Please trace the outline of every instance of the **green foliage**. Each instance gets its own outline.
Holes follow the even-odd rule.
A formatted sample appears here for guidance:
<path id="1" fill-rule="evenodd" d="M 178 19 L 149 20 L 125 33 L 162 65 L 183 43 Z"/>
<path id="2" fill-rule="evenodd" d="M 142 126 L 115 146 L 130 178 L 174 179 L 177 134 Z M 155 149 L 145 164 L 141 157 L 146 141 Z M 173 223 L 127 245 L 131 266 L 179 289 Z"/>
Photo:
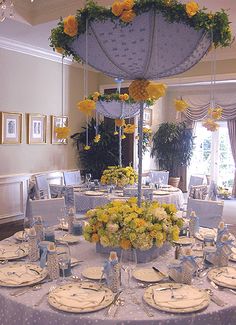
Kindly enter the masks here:
<path id="1" fill-rule="evenodd" d="M 99 94 L 98 99 L 99 101 L 106 102 L 118 101 L 121 102 L 120 95 L 120 93 L 118 92 L 114 93 L 108 94 Z M 129 96 L 129 98 L 128 100 L 124 100 L 124 102 L 128 104 L 132 104 L 137 103 L 134 99 Z M 147 99 L 145 102 L 147 106 L 150 106 L 154 104 L 154 100 L 150 99 Z M 88 99 L 93 100 L 93 94 L 90 94 L 88 97 Z"/>
<path id="2" fill-rule="evenodd" d="M 186 12 L 184 4 L 180 3 L 176 0 L 172 0 L 168 5 L 165 0 L 136 0 L 133 9 L 136 15 L 140 15 L 145 12 L 152 10 L 162 13 L 166 20 L 172 23 L 175 22 L 182 22 L 189 26 L 193 27 L 196 31 L 202 29 L 208 32 L 212 31 L 214 47 L 225 47 L 231 45 L 233 38 L 230 28 L 230 24 L 227 13 L 223 9 L 220 11 L 213 14 L 206 13 L 206 8 L 199 10 L 193 17 L 189 17 Z M 114 16 L 110 8 L 100 6 L 94 1 L 91 0 L 86 2 L 86 6 L 82 9 L 77 11 L 76 18 L 78 22 L 78 35 L 83 34 L 86 30 L 86 24 L 95 21 L 99 21 L 103 22 L 109 19 L 124 27 L 127 23 L 122 22 L 118 17 Z M 62 18 L 57 27 L 53 29 L 50 38 L 50 46 L 54 49 L 59 46 L 65 50 L 64 55 L 67 56 L 72 55 L 75 60 L 79 61 L 81 59 L 70 48 L 70 44 L 76 37 L 71 37 L 65 34 L 63 29 L 63 22 Z"/>
<path id="3" fill-rule="evenodd" d="M 184 166 L 189 166 L 193 152 L 193 142 L 194 138 L 191 129 L 186 128 L 186 124 L 183 122 L 178 124 L 170 123 L 162 123 L 157 131 L 153 137 L 153 144 L 151 152 L 151 156 L 155 158 L 156 162 L 158 162 L 160 169 L 164 169 L 169 170 L 171 176 L 177 176 L 177 171 L 179 167 Z"/>
<path id="4" fill-rule="evenodd" d="M 119 156 L 118 153 L 118 137 L 113 135 L 114 130 L 108 129 L 105 128 L 104 122 L 101 122 L 98 127 L 98 132 L 101 136 L 101 140 L 97 143 L 94 143 L 95 131 L 96 123 L 93 118 L 88 125 L 89 129 L 89 137 L 91 149 L 87 151 L 83 149 L 86 143 L 86 128 L 84 127 L 84 131 L 74 134 L 70 137 L 74 140 L 78 155 L 78 163 L 82 164 L 82 169 L 86 172 L 90 172 L 94 178 L 100 179 L 102 174 L 103 170 L 110 166 L 118 165 Z"/>

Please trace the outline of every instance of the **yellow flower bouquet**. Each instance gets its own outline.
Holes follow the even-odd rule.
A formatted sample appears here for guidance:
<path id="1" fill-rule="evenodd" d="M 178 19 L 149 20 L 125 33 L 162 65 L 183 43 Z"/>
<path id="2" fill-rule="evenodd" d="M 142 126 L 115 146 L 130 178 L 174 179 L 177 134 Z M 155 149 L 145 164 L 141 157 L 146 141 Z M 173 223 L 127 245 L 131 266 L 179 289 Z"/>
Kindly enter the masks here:
<path id="1" fill-rule="evenodd" d="M 90 242 L 100 244 L 104 247 L 115 247 L 125 249 L 135 248 L 141 251 L 146 251 L 156 247 L 157 248 L 162 246 L 166 243 L 178 240 L 179 236 L 179 231 L 183 224 L 183 219 L 176 216 L 176 208 L 174 204 L 160 204 L 157 202 L 143 202 L 140 208 L 139 205 L 138 207 L 136 198 L 131 198 L 125 202 L 123 201 L 113 201 L 101 207 L 98 207 L 87 212 L 89 219 L 88 223 L 84 229 L 84 239 Z"/>
<path id="2" fill-rule="evenodd" d="M 136 172 L 135 171 L 132 167 L 109 166 L 108 169 L 104 170 L 101 179 L 101 183 L 105 185 L 105 184 L 109 185 L 113 184 L 119 187 L 123 187 L 127 185 L 134 185 L 137 181 L 138 177 Z"/>

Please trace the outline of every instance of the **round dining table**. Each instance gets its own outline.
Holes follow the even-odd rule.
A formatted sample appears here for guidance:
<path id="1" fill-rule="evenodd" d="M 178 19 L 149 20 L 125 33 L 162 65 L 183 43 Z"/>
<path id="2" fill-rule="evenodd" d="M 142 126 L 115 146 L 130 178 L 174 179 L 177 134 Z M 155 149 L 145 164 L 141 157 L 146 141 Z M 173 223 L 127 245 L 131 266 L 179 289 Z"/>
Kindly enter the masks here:
<path id="1" fill-rule="evenodd" d="M 77 213 L 85 212 L 98 206 L 104 205 L 113 200 L 121 200 L 128 199 L 128 196 L 124 196 L 123 191 L 114 191 L 111 193 L 102 192 L 98 191 L 87 191 L 79 189 L 75 189 L 74 192 L 74 202 Z M 153 190 L 153 195 L 152 199 L 161 203 L 166 203 L 170 204 L 171 203 L 176 205 L 177 210 L 183 209 L 184 199 L 183 193 L 180 189 L 173 187 L 169 188 L 165 188 L 156 190 Z M 134 197 L 138 189 L 132 188 L 130 194 L 132 194 L 132 192 Z M 128 195 L 131 196 L 133 195 Z"/>
<path id="2" fill-rule="evenodd" d="M 203 325 L 236 325 L 236 299 L 235 294 L 230 291 L 216 290 L 211 287 L 207 277 L 201 279 L 197 278 L 195 285 L 201 288 L 211 288 L 216 295 L 225 302 L 225 307 L 220 307 L 211 301 L 207 308 L 201 311 L 185 314 L 180 314 L 164 312 L 149 306 L 142 299 L 146 289 L 138 285 L 137 281 L 132 278 L 132 284 L 135 288 L 132 294 L 121 293 L 125 303 L 121 306 L 120 305 L 115 316 L 106 316 L 106 312 L 107 308 L 99 311 L 88 313 L 72 313 L 60 311 L 50 306 L 47 299 L 47 294 L 51 287 L 59 284 L 56 281 L 43 283 L 41 289 L 35 291 L 30 289 L 23 295 L 16 297 L 11 295 L 17 289 L 13 288 L 0 287 L 0 325 L 85 325 L 92 324 L 107 325 L 105 324 L 134 325 L 138 324 L 143 325 Z M 95 245 L 87 242 L 81 237 L 79 243 L 70 246 L 71 256 L 77 258 L 82 262 L 72 269 L 74 275 L 81 277 L 81 272 L 86 268 L 92 266 L 98 266 L 102 267 L 107 256 L 99 254 L 95 252 Z M 138 268 L 157 266 L 164 274 L 168 272 L 168 264 L 174 257 L 174 248 L 148 264 L 138 264 Z M 37 307 L 33 306 L 44 296 L 43 302 Z M 148 317 L 145 311 L 146 307 L 152 315 L 152 317 Z M 135 296 L 139 304 L 133 302 L 132 296 Z M 11 237 L 9 241 L 15 241 Z M 73 280 L 68 278 L 68 282 Z"/>

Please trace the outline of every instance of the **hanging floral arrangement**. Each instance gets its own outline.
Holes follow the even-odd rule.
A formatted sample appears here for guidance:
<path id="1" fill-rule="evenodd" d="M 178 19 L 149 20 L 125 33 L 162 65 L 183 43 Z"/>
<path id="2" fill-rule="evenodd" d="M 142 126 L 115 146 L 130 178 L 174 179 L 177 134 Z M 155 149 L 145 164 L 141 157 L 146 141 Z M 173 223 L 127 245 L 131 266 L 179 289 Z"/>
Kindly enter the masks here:
<path id="1" fill-rule="evenodd" d="M 55 134 L 56 132 L 57 139 L 61 140 L 65 140 L 68 139 L 69 135 L 70 135 L 70 131 L 71 131 L 69 127 L 56 127 L 55 130 Z"/>
<path id="2" fill-rule="evenodd" d="M 189 106 L 189 105 L 186 101 L 181 98 L 182 99 L 175 99 L 174 101 L 174 105 L 177 112 L 182 112 L 186 111 Z"/>
<path id="3" fill-rule="evenodd" d="M 218 130 L 219 128 L 219 123 L 216 122 L 216 121 L 221 119 L 222 118 L 222 114 L 223 110 L 221 107 L 217 107 L 215 108 L 209 108 L 208 112 L 208 116 L 206 120 L 203 121 L 203 126 L 209 131 L 214 132 Z"/>

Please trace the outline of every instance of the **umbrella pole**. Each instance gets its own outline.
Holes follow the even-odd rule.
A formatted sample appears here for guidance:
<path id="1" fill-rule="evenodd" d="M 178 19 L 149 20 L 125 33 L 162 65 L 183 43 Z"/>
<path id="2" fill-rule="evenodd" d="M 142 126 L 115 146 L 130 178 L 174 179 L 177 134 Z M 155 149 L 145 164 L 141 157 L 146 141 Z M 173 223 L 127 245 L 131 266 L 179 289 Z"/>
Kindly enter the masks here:
<path id="1" fill-rule="evenodd" d="M 144 102 L 141 102 L 140 105 L 140 115 L 138 129 L 139 138 L 138 143 L 138 204 L 139 208 L 141 206 L 142 192 L 142 159 L 143 153 L 142 155 L 143 137 L 143 125 L 144 107 Z"/>

